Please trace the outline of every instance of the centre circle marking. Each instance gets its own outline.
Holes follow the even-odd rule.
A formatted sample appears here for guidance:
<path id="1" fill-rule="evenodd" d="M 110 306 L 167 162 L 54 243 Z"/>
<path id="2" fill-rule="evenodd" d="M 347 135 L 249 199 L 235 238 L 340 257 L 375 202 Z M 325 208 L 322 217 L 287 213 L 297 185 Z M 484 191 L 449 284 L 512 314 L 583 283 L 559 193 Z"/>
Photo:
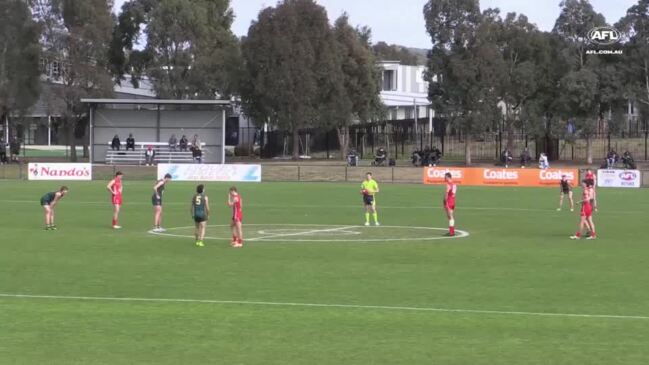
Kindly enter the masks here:
<path id="1" fill-rule="evenodd" d="M 331 239 L 327 237 L 361 235 L 364 231 L 390 229 L 406 229 L 427 232 L 446 232 L 447 228 L 409 226 L 372 226 L 334 225 L 310 224 L 246 224 L 245 227 L 281 227 L 274 229 L 267 229 L 261 228 L 256 231 L 261 237 L 244 238 L 244 241 L 254 242 L 292 243 L 299 242 L 316 243 L 345 242 L 349 243 L 358 242 L 382 242 L 427 241 L 464 238 L 470 236 L 469 232 L 456 229 L 456 236 L 410 237 L 358 238 Z M 158 232 L 148 231 L 149 234 L 159 236 L 189 238 L 193 238 L 194 234 L 180 234 L 164 232 Z M 186 229 L 194 228 L 194 226 L 186 226 L 168 228 L 167 231 L 176 231 Z M 232 237 L 212 237 L 206 236 L 205 239 L 214 240 L 228 240 Z M 309 238 L 300 238 L 300 236 L 305 236 L 316 237 L 322 235 L 321 239 Z M 207 227 L 229 227 L 229 225 L 210 225 Z"/>

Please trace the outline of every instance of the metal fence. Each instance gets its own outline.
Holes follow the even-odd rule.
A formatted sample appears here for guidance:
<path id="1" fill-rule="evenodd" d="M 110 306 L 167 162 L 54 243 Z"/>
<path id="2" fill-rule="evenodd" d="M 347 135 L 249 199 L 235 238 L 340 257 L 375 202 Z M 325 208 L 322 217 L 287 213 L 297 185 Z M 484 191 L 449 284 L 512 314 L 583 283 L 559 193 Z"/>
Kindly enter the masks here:
<path id="1" fill-rule="evenodd" d="M 364 158 L 371 158 L 379 147 L 387 149 L 388 157 L 397 160 L 409 159 L 413 151 L 435 146 L 441 150 L 446 160 L 465 160 L 466 140 L 471 140 L 471 152 L 473 160 L 490 161 L 498 160 L 503 149 L 509 145 L 515 157 L 527 147 L 533 159 L 538 157 L 542 151 L 548 155 L 551 160 L 572 161 L 585 161 L 587 157 L 587 139 L 565 136 L 560 138 L 552 137 L 536 137 L 519 131 L 510 136 L 500 132 L 488 132 L 468 137 L 459 133 L 427 132 L 427 126 L 412 127 L 407 124 L 398 126 L 356 126 L 349 131 L 350 148 L 355 149 Z M 242 156 L 256 155 L 265 158 L 291 157 L 294 142 L 291 134 L 283 131 L 272 131 L 266 132 L 253 128 L 247 128 L 241 133 L 255 136 L 248 139 L 235 150 L 235 155 Z M 614 149 L 620 154 L 628 150 L 636 160 L 649 160 L 649 133 L 644 130 L 631 134 L 600 133 L 590 137 L 594 162 L 603 160 L 609 150 Z M 342 159 L 341 150 L 336 130 L 311 129 L 300 132 L 299 145 L 300 154 L 323 159 Z"/>

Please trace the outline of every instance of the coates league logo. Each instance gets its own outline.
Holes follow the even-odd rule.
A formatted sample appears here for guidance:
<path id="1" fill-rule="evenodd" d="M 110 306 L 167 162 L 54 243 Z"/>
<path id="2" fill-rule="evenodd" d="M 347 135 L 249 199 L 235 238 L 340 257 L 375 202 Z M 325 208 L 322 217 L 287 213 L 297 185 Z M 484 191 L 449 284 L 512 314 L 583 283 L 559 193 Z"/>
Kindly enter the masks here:
<path id="1" fill-rule="evenodd" d="M 38 174 L 38 164 L 34 164 L 32 168 L 30 170 L 31 174 L 35 176 L 38 176 L 39 172 Z"/>
<path id="2" fill-rule="evenodd" d="M 635 181 L 637 178 L 637 174 L 633 172 L 629 171 L 626 171 L 619 174 L 619 178 L 623 181 Z"/>
<path id="3" fill-rule="evenodd" d="M 621 41 L 622 35 L 620 31 L 615 28 L 607 26 L 597 27 L 590 30 L 587 36 L 588 40 L 592 43 L 596 45 L 604 46 L 608 46 L 613 45 Z"/>

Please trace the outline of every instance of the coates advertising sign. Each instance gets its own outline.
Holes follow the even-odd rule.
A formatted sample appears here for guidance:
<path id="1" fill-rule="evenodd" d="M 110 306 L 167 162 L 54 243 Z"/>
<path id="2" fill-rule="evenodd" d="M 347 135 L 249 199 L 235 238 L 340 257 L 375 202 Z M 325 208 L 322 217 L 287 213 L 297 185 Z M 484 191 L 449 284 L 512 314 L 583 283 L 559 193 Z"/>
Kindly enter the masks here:
<path id="1" fill-rule="evenodd" d="M 172 176 L 172 180 L 183 181 L 203 181 L 226 182 L 261 182 L 261 165 L 225 164 L 158 164 L 158 178 L 161 179 L 168 173 Z"/>
<path id="2" fill-rule="evenodd" d="M 445 174 L 450 172 L 455 183 L 460 184 L 464 184 L 464 173 L 466 169 L 462 168 L 444 168 L 435 167 L 431 168 L 425 168 L 424 175 L 424 184 L 441 184 L 445 183 Z"/>
<path id="3" fill-rule="evenodd" d="M 434 168 L 424 168 L 424 184 L 440 184 L 444 183 L 444 175 L 448 172 L 450 172 L 455 182 L 461 185 L 485 186 L 525 186 L 529 187 L 550 186 L 558 186 L 561 177 L 565 175 L 567 179 L 573 181 L 577 180 L 578 172 L 576 169 L 520 169 L 498 168 Z"/>
<path id="4" fill-rule="evenodd" d="M 87 181 L 92 180 L 92 165 L 89 163 L 28 163 L 28 180 L 83 180 Z"/>
<path id="5" fill-rule="evenodd" d="M 597 183 L 599 187 L 635 188 L 639 188 L 641 185 L 641 173 L 637 170 L 598 170 L 597 175 Z"/>

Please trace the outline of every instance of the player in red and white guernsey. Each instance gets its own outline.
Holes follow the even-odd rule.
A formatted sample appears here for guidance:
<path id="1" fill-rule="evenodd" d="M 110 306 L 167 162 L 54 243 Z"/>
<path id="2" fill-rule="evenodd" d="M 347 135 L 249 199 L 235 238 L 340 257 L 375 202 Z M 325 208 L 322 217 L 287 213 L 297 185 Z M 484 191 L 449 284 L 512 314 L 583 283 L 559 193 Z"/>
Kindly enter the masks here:
<path id="1" fill-rule="evenodd" d="M 232 219 L 230 225 L 232 232 L 232 241 L 231 243 L 232 247 L 239 248 L 243 246 L 242 221 L 242 202 L 241 197 L 238 192 L 236 187 L 232 186 L 229 191 L 228 206 L 232 208 Z"/>
<path id="2" fill-rule="evenodd" d="M 452 181 L 452 176 L 450 172 L 445 174 L 446 187 L 444 201 L 444 207 L 449 223 L 449 229 L 448 236 L 455 236 L 455 224 L 454 217 L 455 201 L 457 189 L 457 185 Z"/>
<path id="3" fill-rule="evenodd" d="M 595 189 L 596 185 L 596 181 L 594 172 L 590 169 L 587 169 L 586 172 L 584 181 L 589 185 L 592 187 L 592 191 L 593 195 L 592 199 L 594 211 L 596 212 L 598 211 L 597 204 L 597 193 Z"/>
<path id="4" fill-rule="evenodd" d="M 584 180 L 582 185 L 583 189 L 582 198 L 582 206 L 580 214 L 580 219 L 579 228 L 575 235 L 574 235 L 569 238 L 574 239 L 579 239 L 582 237 L 582 233 L 584 229 L 588 230 L 590 234 L 587 239 L 596 239 L 596 232 L 595 227 L 592 216 L 593 210 L 594 190 L 590 180 Z"/>
<path id="5" fill-rule="evenodd" d="M 107 184 L 107 189 L 111 194 L 112 203 L 114 208 L 113 212 L 112 225 L 113 229 L 119 229 L 123 228 L 119 225 L 119 216 L 120 210 L 122 203 L 122 194 L 123 190 L 122 183 L 122 177 L 123 175 L 121 171 L 117 171 L 113 179 Z"/>

